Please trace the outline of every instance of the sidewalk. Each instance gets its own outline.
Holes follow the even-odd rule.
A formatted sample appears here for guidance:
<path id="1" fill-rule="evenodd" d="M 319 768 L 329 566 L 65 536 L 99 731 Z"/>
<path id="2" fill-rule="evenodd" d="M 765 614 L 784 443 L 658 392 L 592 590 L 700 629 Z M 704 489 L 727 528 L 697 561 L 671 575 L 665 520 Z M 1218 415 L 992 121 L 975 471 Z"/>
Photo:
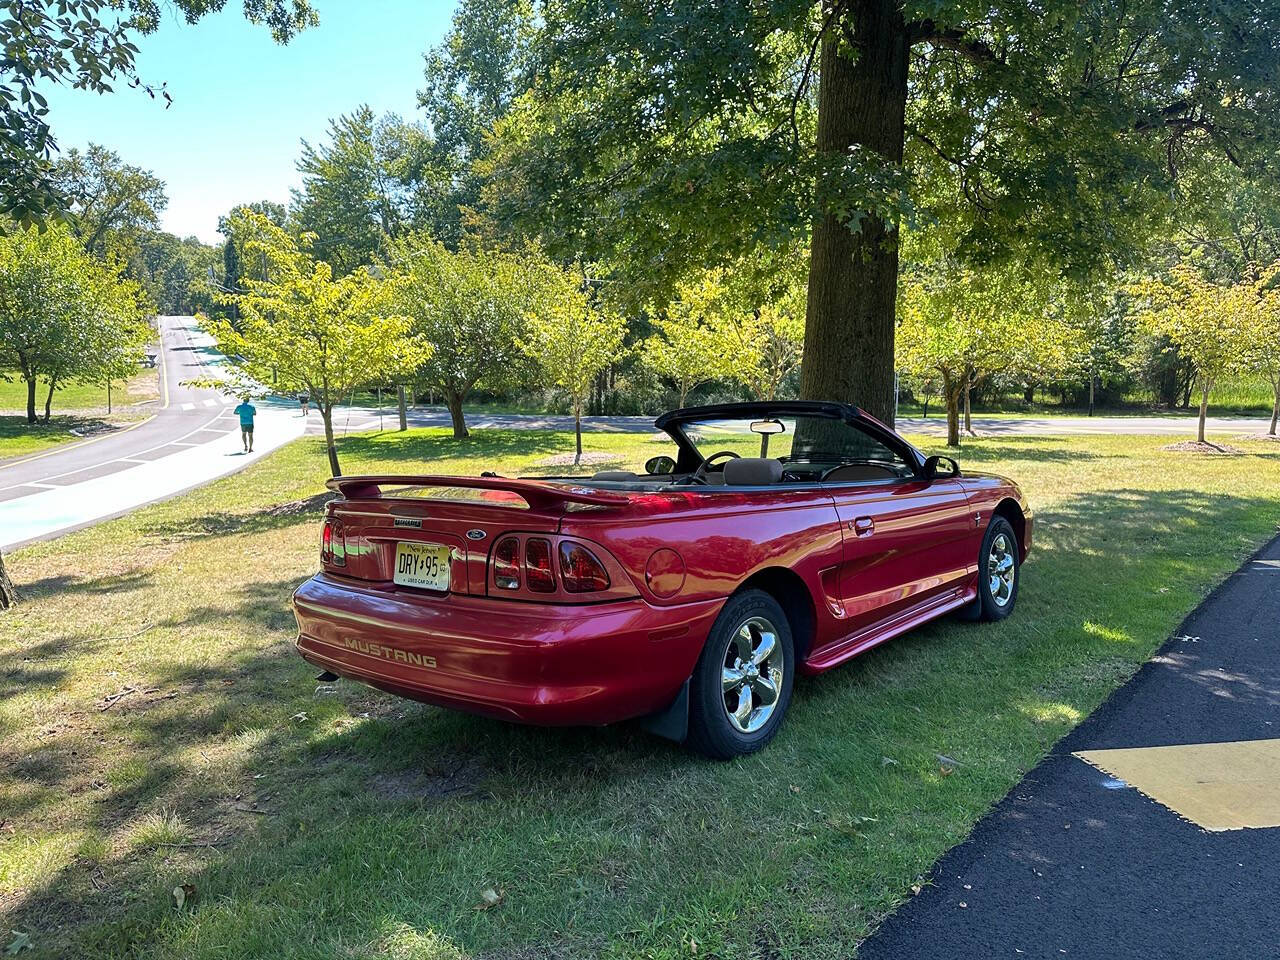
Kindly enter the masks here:
<path id="1" fill-rule="evenodd" d="M 1105 958 L 1109 960 L 1251 960 L 1280 956 L 1280 828 L 1228 829 L 1224 823 L 1280 824 L 1280 537 L 1249 561 L 1196 610 L 1150 662 L 1061 743 L 978 824 L 970 838 L 940 860 L 923 891 L 893 914 L 858 950 L 858 960 L 990 960 L 994 958 Z M 1123 754 L 1090 754 L 1096 768 L 1076 752 L 1213 743 L 1188 751 L 1127 751 Z M 1145 794 L 1118 775 L 1121 769 Z"/>

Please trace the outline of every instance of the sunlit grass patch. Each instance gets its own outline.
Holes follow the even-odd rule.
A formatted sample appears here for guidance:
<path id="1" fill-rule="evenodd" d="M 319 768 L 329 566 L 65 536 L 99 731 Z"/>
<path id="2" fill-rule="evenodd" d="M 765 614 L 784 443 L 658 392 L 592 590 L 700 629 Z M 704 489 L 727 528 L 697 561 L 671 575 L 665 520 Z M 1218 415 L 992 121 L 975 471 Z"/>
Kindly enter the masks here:
<path id="1" fill-rule="evenodd" d="M 128 846 L 135 851 L 148 851 L 163 847 L 185 843 L 190 837 L 190 832 L 187 826 L 175 811 L 170 810 L 146 814 L 130 827 L 128 834 Z"/>

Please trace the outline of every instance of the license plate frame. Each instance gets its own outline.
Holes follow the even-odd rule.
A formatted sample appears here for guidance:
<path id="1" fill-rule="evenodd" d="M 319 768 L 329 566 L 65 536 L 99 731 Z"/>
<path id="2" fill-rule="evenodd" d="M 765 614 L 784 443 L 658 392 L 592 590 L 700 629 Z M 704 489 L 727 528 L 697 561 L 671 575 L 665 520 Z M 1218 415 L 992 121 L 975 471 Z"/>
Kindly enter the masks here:
<path id="1" fill-rule="evenodd" d="M 444 593 L 449 591 L 451 584 L 451 550 L 447 545 L 431 542 L 397 541 L 393 571 L 393 583 L 399 586 Z"/>

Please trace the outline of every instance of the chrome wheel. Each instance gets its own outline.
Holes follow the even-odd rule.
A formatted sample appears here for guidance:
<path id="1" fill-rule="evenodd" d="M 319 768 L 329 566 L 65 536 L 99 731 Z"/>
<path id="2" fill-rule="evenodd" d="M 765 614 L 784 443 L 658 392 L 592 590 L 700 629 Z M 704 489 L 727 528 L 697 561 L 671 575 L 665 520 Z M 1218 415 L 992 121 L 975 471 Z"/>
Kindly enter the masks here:
<path id="1" fill-rule="evenodd" d="M 742 733 L 755 733 L 767 723 L 775 710 L 783 684 L 785 660 L 775 625 L 766 618 L 757 616 L 748 619 L 735 631 L 728 645 L 722 669 L 723 707 L 732 726 Z"/>
<path id="2" fill-rule="evenodd" d="M 1006 533 L 1000 532 L 993 538 L 987 560 L 987 569 L 991 599 L 997 607 L 1002 608 L 1008 605 L 1012 600 L 1017 572 L 1017 567 L 1013 551 L 1014 547 L 1012 540 Z"/>

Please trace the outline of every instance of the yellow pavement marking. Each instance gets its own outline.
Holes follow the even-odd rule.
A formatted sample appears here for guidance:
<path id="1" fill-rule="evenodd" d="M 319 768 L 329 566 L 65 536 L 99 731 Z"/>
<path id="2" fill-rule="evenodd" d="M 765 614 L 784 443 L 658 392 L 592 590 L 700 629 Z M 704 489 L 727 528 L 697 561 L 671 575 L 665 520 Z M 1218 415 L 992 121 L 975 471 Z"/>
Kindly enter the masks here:
<path id="1" fill-rule="evenodd" d="M 1280 827 L 1280 739 L 1256 740 L 1154 747 L 1078 751 L 1075 756 L 1138 789 L 1141 793 L 1208 831 Z"/>

